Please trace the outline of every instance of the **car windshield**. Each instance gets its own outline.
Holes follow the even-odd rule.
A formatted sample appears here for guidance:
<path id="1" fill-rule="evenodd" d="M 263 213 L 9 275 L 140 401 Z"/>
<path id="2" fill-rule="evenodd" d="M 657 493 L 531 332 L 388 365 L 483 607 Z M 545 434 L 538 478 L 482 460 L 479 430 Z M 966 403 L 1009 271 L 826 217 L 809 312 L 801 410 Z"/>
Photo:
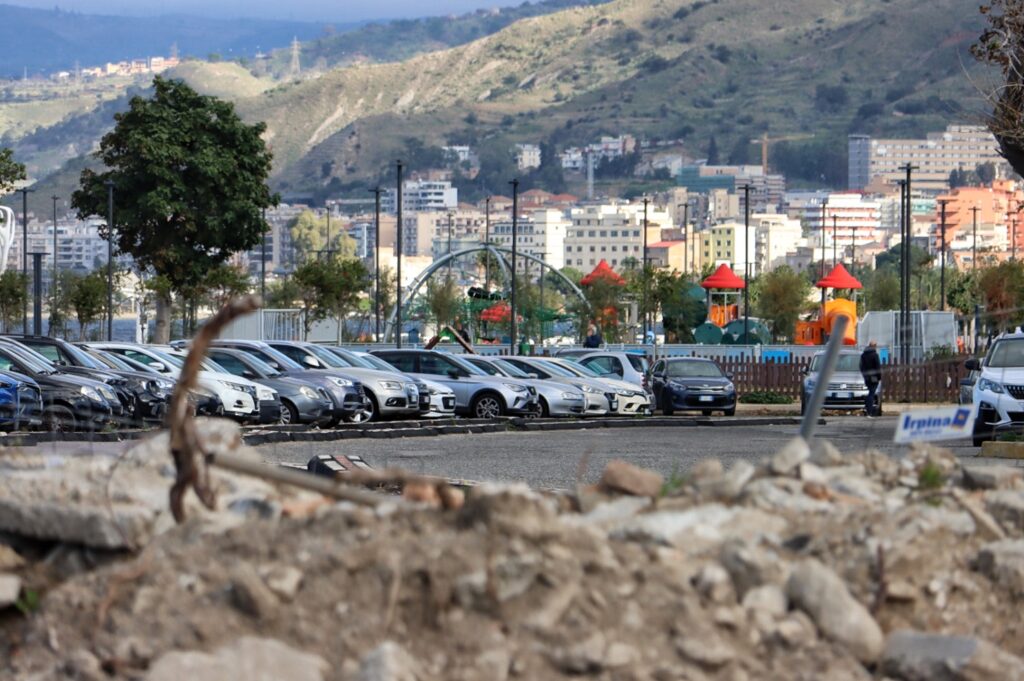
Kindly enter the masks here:
<path id="1" fill-rule="evenodd" d="M 280 372 L 258 358 L 252 355 L 245 355 L 244 361 L 263 377 L 275 377 L 280 376 Z"/>
<path id="2" fill-rule="evenodd" d="M 565 360 L 565 364 L 561 365 L 578 376 L 590 378 L 602 378 L 610 375 L 599 373 L 573 359 L 570 358 Z"/>
<path id="3" fill-rule="evenodd" d="M 1024 339 L 1006 339 L 997 341 L 994 346 L 987 362 L 986 366 L 994 368 L 1024 367 Z"/>
<path id="4" fill-rule="evenodd" d="M 203 360 L 202 365 L 205 370 L 217 373 L 230 373 L 223 367 L 210 359 L 208 358 Z"/>
<path id="5" fill-rule="evenodd" d="M 385 371 L 400 373 L 398 369 L 382 359 L 373 355 L 364 355 L 360 357 L 372 368 Z"/>
<path id="6" fill-rule="evenodd" d="M 329 367 L 336 368 L 349 368 L 353 366 L 351 363 L 343 359 L 332 352 L 323 348 L 313 345 L 308 345 L 303 348 L 314 355 Z"/>
<path id="7" fill-rule="evenodd" d="M 543 370 L 555 375 L 563 377 L 579 377 L 570 370 L 559 363 L 541 360 L 536 360 L 539 365 Z"/>
<path id="8" fill-rule="evenodd" d="M 666 368 L 667 375 L 671 377 L 688 378 L 721 378 L 723 374 L 717 365 L 712 362 L 702 361 L 668 361 Z"/>
<path id="9" fill-rule="evenodd" d="M 483 376 L 489 375 L 471 363 L 459 357 L 458 357 L 448 355 L 445 357 L 467 371 L 472 375 Z"/>
<path id="10" fill-rule="evenodd" d="M 347 362 L 351 366 L 359 368 L 376 369 L 376 368 L 363 358 L 344 348 L 332 347 L 328 350 L 336 356 Z"/>
<path id="11" fill-rule="evenodd" d="M 835 371 L 838 372 L 860 372 L 860 355 L 852 353 L 840 353 Z M 815 373 L 819 371 L 824 360 L 824 354 L 818 354 L 813 359 L 810 368 L 810 372 Z"/>
<path id="12" fill-rule="evenodd" d="M 646 373 L 650 366 L 649 360 L 644 356 L 630 353 L 626 353 L 626 357 L 635 371 L 642 373 Z"/>
<path id="13" fill-rule="evenodd" d="M 42 362 L 27 352 L 22 351 L 20 348 L 4 345 L 0 347 L 29 368 L 34 373 L 46 375 L 56 373 L 54 366 L 48 362 Z"/>
<path id="14" fill-rule="evenodd" d="M 486 360 L 480 359 L 473 360 L 466 360 L 489 375 L 496 376 L 502 375 L 502 371 L 494 364 Z"/>
<path id="15" fill-rule="evenodd" d="M 165 363 L 169 367 L 178 368 L 178 369 L 182 368 L 184 364 L 184 360 L 156 349 L 149 348 L 149 352 L 159 360 Z"/>
<path id="16" fill-rule="evenodd" d="M 307 369 L 278 350 L 268 346 L 261 346 L 257 348 L 242 347 L 241 350 L 264 361 L 271 360 L 277 363 L 280 368 L 286 370 Z"/>
<path id="17" fill-rule="evenodd" d="M 518 378 L 530 378 L 529 374 L 521 369 L 504 360 L 496 359 L 491 361 L 502 370 L 506 375 Z"/>
<path id="18" fill-rule="evenodd" d="M 83 351 L 88 355 L 91 360 L 98 364 L 112 369 L 128 371 L 134 371 L 135 368 L 114 355 L 101 353 L 97 351 Z"/>

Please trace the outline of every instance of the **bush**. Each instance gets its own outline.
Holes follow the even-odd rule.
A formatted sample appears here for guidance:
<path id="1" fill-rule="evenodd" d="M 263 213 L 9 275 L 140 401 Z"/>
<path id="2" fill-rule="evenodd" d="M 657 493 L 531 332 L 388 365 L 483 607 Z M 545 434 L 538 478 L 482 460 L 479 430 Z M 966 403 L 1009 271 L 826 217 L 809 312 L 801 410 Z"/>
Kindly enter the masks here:
<path id="1" fill-rule="evenodd" d="M 792 404 L 795 400 L 790 397 L 774 391 L 762 390 L 758 390 L 745 394 L 740 397 L 739 401 L 744 404 Z"/>

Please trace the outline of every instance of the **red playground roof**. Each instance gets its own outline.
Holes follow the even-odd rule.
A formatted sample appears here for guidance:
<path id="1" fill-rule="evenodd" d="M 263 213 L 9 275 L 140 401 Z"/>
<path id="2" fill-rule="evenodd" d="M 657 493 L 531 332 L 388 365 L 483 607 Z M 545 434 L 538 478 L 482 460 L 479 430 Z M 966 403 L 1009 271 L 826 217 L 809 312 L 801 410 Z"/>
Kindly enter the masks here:
<path id="1" fill-rule="evenodd" d="M 706 289 L 745 289 L 745 282 L 736 275 L 727 264 L 722 263 L 716 271 L 702 282 L 701 286 Z"/>
<path id="2" fill-rule="evenodd" d="M 590 284 L 599 279 L 607 280 L 616 285 L 625 285 L 625 280 L 612 269 L 605 259 L 601 259 L 593 271 L 581 279 L 580 283 L 585 286 Z"/>
<path id="3" fill-rule="evenodd" d="M 816 287 L 820 288 L 845 289 L 862 289 L 862 283 L 851 275 L 842 263 L 838 263 L 829 274 L 817 282 Z"/>

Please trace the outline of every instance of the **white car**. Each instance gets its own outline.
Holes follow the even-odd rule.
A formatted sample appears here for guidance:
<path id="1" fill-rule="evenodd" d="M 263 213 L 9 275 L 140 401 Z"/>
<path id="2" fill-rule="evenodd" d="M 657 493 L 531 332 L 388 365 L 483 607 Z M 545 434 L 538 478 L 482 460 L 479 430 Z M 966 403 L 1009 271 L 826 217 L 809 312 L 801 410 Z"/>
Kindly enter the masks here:
<path id="1" fill-rule="evenodd" d="M 237 376 L 202 370 L 196 375 L 199 387 L 216 395 L 222 403 L 225 415 L 244 421 L 258 421 L 260 416 L 260 401 L 270 401 L 276 399 L 275 391 L 267 387 Z M 158 348 L 124 343 L 89 343 L 89 347 L 121 355 L 146 365 L 151 369 L 177 380 L 184 360 Z"/>
<path id="2" fill-rule="evenodd" d="M 639 354 L 627 352 L 603 351 L 596 351 L 574 358 L 578 362 L 599 374 L 617 378 L 646 389 L 648 388 L 647 376 L 650 369 L 650 363 L 646 356 Z"/>
<path id="3" fill-rule="evenodd" d="M 978 373 L 971 393 L 976 417 L 973 435 L 973 444 L 979 447 L 984 440 L 993 438 L 999 431 L 1010 430 L 1024 426 L 1024 333 L 1018 328 L 1016 332 L 1003 334 L 995 340 L 983 360 L 971 359 L 965 363 L 966 368 Z"/>
<path id="4" fill-rule="evenodd" d="M 651 413 L 652 405 L 651 396 L 642 386 L 610 376 L 599 374 L 573 359 L 549 358 L 549 361 L 556 363 L 579 376 L 598 380 L 613 389 L 618 397 L 618 408 L 616 413 L 622 415 L 638 415 Z"/>

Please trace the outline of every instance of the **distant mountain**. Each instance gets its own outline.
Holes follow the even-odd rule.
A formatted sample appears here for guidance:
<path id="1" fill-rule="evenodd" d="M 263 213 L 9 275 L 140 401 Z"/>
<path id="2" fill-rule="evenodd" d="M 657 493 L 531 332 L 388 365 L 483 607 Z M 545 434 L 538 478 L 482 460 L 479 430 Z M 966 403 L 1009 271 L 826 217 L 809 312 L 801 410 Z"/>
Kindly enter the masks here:
<path id="1" fill-rule="evenodd" d="M 245 19 L 221 20 L 175 15 L 156 17 L 126 17 L 82 14 L 59 9 L 43 10 L 0 4 L 0 78 L 21 77 L 27 68 L 30 75 L 72 69 L 77 61 L 82 67 L 155 55 L 167 55 L 173 43 L 181 55 L 204 57 L 215 52 L 227 59 L 253 56 L 259 49 L 268 52 L 274 48 L 288 45 L 293 39 L 310 40 L 322 34 L 326 26 L 312 23 Z"/>

